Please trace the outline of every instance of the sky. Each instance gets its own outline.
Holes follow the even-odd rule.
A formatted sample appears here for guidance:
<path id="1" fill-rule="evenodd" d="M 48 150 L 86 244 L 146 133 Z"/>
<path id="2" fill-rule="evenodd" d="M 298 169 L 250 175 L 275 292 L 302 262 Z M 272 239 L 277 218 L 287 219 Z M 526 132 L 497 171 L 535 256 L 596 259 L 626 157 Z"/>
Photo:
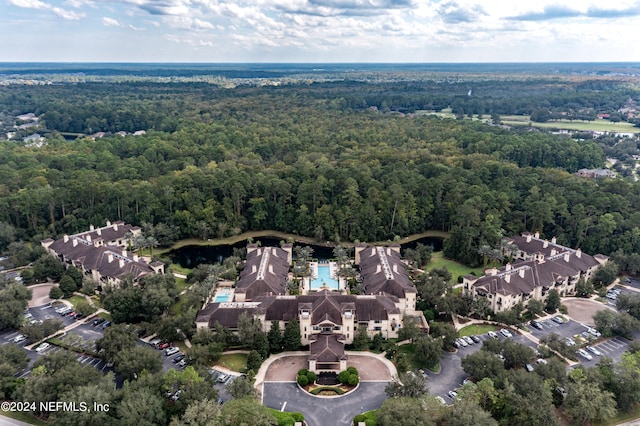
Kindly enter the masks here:
<path id="1" fill-rule="evenodd" d="M 392 62 L 399 63 L 467 62 L 640 62 L 640 0 L 265 0 L 0 0 L 0 39 L 5 40 L 0 55 L 1 62 L 259 62 Z"/>

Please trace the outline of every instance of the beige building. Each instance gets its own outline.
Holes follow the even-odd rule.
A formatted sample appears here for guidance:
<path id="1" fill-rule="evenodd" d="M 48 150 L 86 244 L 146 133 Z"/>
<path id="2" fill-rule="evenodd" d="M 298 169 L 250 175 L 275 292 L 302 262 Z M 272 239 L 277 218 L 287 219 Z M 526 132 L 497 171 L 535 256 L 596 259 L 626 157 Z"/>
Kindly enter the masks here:
<path id="1" fill-rule="evenodd" d="M 236 331 L 240 315 L 245 312 L 259 319 L 265 332 L 269 330 L 273 322 L 277 322 L 283 331 L 289 321 L 297 320 L 300 326 L 301 344 L 310 346 L 309 367 L 312 371 L 345 369 L 347 359 L 343 345 L 352 343 L 357 329 L 364 326 L 370 337 L 380 333 L 384 338 L 397 338 L 404 316 L 418 317 L 421 325 L 426 328 L 426 322 L 420 312 L 415 312 L 416 290 L 410 280 L 400 259 L 399 247 L 392 248 L 359 246 L 356 250 L 357 263 L 360 267 L 360 274 L 366 295 L 352 295 L 343 290 L 331 291 L 325 289 L 301 295 L 288 295 L 286 291 L 289 272 L 291 247 L 278 248 L 270 247 L 248 249 L 247 261 L 236 287 L 232 302 L 209 303 L 197 316 L 197 328 L 212 328 L 216 322 Z"/>
<path id="2" fill-rule="evenodd" d="M 40 242 L 48 253 L 60 259 L 67 266 L 74 266 L 80 268 L 86 277 L 90 278 L 100 285 L 118 286 L 123 278 L 129 276 L 136 282 L 146 274 L 164 273 L 164 264 L 160 262 L 148 263 L 136 254 L 127 251 L 126 247 L 132 239 L 141 234 L 141 228 L 120 221 L 112 223 L 107 221 L 106 226 L 97 228 L 92 225 L 88 231 L 70 235 L 65 235 L 59 240 L 47 239 Z"/>
<path id="3" fill-rule="evenodd" d="M 463 280 L 463 291 L 475 298 L 482 297 L 487 298 L 492 311 L 496 313 L 510 309 L 520 302 L 525 304 L 532 299 L 544 301 L 551 289 L 557 290 L 561 297 L 575 295 L 575 284 L 581 279 L 589 280 L 597 268 L 607 262 L 608 258 L 602 255 L 591 256 L 578 249 L 573 249 L 557 244 L 555 237 L 550 240 L 541 239 L 538 234 L 525 233 L 521 236 L 515 237 L 505 240 L 518 248 L 513 254 L 515 261 L 499 269 L 491 268 L 485 270 L 485 275 L 481 277 L 466 275 Z"/>

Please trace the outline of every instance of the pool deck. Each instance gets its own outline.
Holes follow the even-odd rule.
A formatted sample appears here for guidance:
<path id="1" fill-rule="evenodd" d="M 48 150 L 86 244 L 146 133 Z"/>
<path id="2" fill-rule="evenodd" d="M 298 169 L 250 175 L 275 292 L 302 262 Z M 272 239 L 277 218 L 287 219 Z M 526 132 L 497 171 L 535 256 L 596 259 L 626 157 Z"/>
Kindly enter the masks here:
<path id="1" fill-rule="evenodd" d="M 321 262 L 323 263 L 315 262 L 310 262 L 311 277 L 305 277 L 303 280 L 302 294 L 307 294 L 311 292 L 324 290 L 320 284 L 313 283 L 313 281 L 318 279 L 318 266 L 328 266 L 330 278 L 332 282 L 327 284 L 327 289 L 331 291 L 344 291 L 346 287 L 344 280 L 340 278 L 334 278 L 336 275 L 336 268 L 337 266 L 335 262 Z"/>

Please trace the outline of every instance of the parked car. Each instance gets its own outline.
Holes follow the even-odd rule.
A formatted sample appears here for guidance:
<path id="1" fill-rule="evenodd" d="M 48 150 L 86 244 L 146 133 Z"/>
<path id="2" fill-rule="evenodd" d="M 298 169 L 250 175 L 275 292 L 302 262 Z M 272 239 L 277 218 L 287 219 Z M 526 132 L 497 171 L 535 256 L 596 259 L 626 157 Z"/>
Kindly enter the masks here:
<path id="1" fill-rule="evenodd" d="M 500 332 L 504 337 L 508 338 L 512 338 L 513 336 L 511 332 L 509 330 L 505 329 L 501 329 Z"/>
<path id="2" fill-rule="evenodd" d="M 548 364 L 548 361 L 547 360 L 542 358 L 539 358 L 536 360 L 537 364 L 546 364 L 544 365 Z"/>
<path id="3" fill-rule="evenodd" d="M 494 331 L 490 331 L 487 333 L 489 337 L 496 339 L 498 339 L 498 335 Z"/>
<path id="4" fill-rule="evenodd" d="M 454 339 L 453 346 L 456 348 L 460 348 L 461 346 L 457 338 L 455 341 Z"/>
<path id="5" fill-rule="evenodd" d="M 552 321 L 558 324 L 562 324 L 564 323 L 564 319 L 563 318 L 559 316 L 554 316 L 556 317 L 551 318 Z"/>
<path id="6" fill-rule="evenodd" d="M 617 300 L 617 296 L 618 296 L 616 293 L 608 292 L 606 295 L 607 298 L 613 300 Z"/>
<path id="7" fill-rule="evenodd" d="M 169 347 L 164 350 L 165 356 L 170 356 L 175 354 L 181 350 L 177 347 Z"/>
<path id="8" fill-rule="evenodd" d="M 108 320 L 103 323 L 102 322 L 101 328 L 104 329 L 110 326 L 111 326 L 111 321 L 108 321 Z"/>
<path id="9" fill-rule="evenodd" d="M 92 324 L 93 326 L 97 326 L 101 324 L 106 321 L 104 318 L 97 318 L 93 320 Z"/>
<path id="10" fill-rule="evenodd" d="M 39 353 L 44 351 L 48 349 L 50 346 L 50 344 L 46 342 L 42 343 L 34 350 Z"/>
<path id="11" fill-rule="evenodd" d="M 161 342 L 158 346 L 159 349 L 165 349 L 171 346 L 171 342 L 165 341 L 161 341 Z"/>
<path id="12" fill-rule="evenodd" d="M 184 359 L 185 357 L 186 356 L 182 353 L 179 353 L 178 355 L 173 358 L 173 363 L 178 363 Z"/>
<path id="13" fill-rule="evenodd" d="M 218 377 L 217 381 L 220 383 L 224 383 L 227 379 L 229 377 L 225 374 L 222 374 Z"/>
<path id="14" fill-rule="evenodd" d="M 532 364 L 526 364 L 525 369 L 526 367 L 527 372 L 533 372 L 534 370 L 534 368 Z"/>
<path id="15" fill-rule="evenodd" d="M 474 335 L 471 335 L 470 337 L 473 341 L 475 343 L 480 343 L 481 341 L 481 340 L 478 336 Z"/>
<path id="16" fill-rule="evenodd" d="M 22 341 L 26 340 L 27 336 L 24 335 L 24 334 L 20 334 L 16 336 L 11 340 L 15 343 L 18 343 Z"/>
<path id="17" fill-rule="evenodd" d="M 466 347 L 468 346 L 468 344 L 465 340 L 461 338 L 458 338 L 456 339 L 461 346 Z"/>
<path id="18" fill-rule="evenodd" d="M 178 364 L 178 366 L 182 368 L 186 367 L 186 359 L 182 359 Z"/>
<path id="19" fill-rule="evenodd" d="M 594 354 L 594 355 L 601 356 L 602 354 L 598 349 L 592 346 L 587 346 L 586 349 L 588 351 Z"/>
<path id="20" fill-rule="evenodd" d="M 436 396 L 435 399 L 443 405 L 447 405 L 446 401 L 444 400 L 445 399 L 439 396 Z"/>
<path id="21" fill-rule="evenodd" d="M 470 336 L 465 336 L 461 337 L 466 341 L 466 343 L 470 345 L 474 344 L 474 342 L 471 338 Z"/>
<path id="22" fill-rule="evenodd" d="M 539 330 L 543 330 L 543 327 L 538 321 L 532 320 L 531 319 L 530 324 L 531 326 Z"/>
<path id="23" fill-rule="evenodd" d="M 448 396 L 453 399 L 456 399 L 458 395 L 456 391 L 452 390 L 448 392 Z"/>
<path id="24" fill-rule="evenodd" d="M 567 346 L 575 346 L 576 344 L 575 340 L 573 338 L 567 337 L 564 340 Z"/>
<path id="25" fill-rule="evenodd" d="M 588 328 L 588 330 L 587 331 L 592 335 L 596 337 L 601 337 L 601 333 L 597 330 L 594 328 Z"/>
<path id="26" fill-rule="evenodd" d="M 594 358 L 588 352 L 583 349 L 579 349 L 577 352 L 579 355 L 588 360 L 592 360 Z"/>

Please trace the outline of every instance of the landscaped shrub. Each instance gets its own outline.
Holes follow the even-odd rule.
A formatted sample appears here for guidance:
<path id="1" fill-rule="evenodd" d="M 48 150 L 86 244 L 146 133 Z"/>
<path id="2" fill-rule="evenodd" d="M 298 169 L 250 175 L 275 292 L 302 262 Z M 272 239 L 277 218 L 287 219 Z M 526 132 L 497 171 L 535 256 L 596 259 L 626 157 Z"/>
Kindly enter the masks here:
<path id="1" fill-rule="evenodd" d="M 273 409 L 269 409 L 270 413 L 276 418 L 277 424 L 279 426 L 294 426 L 295 422 L 302 422 L 304 419 L 304 415 L 299 412 L 282 412 L 278 410 Z"/>
<path id="2" fill-rule="evenodd" d="M 309 392 L 314 395 L 318 395 L 320 393 L 324 391 L 328 391 L 333 392 L 339 395 L 344 395 L 345 391 L 339 388 L 335 387 L 318 387 Z"/>
<path id="3" fill-rule="evenodd" d="M 297 382 L 300 386 L 304 387 L 305 386 L 309 383 L 309 381 L 306 375 L 299 375 L 297 378 Z"/>
<path id="4" fill-rule="evenodd" d="M 314 372 L 310 371 L 307 371 L 306 375 L 308 379 L 309 383 L 313 383 L 316 381 L 317 377 L 317 376 Z"/>
<path id="5" fill-rule="evenodd" d="M 349 385 L 354 386 L 356 386 L 359 382 L 359 377 L 356 375 L 355 374 L 351 374 L 349 378 Z"/>

